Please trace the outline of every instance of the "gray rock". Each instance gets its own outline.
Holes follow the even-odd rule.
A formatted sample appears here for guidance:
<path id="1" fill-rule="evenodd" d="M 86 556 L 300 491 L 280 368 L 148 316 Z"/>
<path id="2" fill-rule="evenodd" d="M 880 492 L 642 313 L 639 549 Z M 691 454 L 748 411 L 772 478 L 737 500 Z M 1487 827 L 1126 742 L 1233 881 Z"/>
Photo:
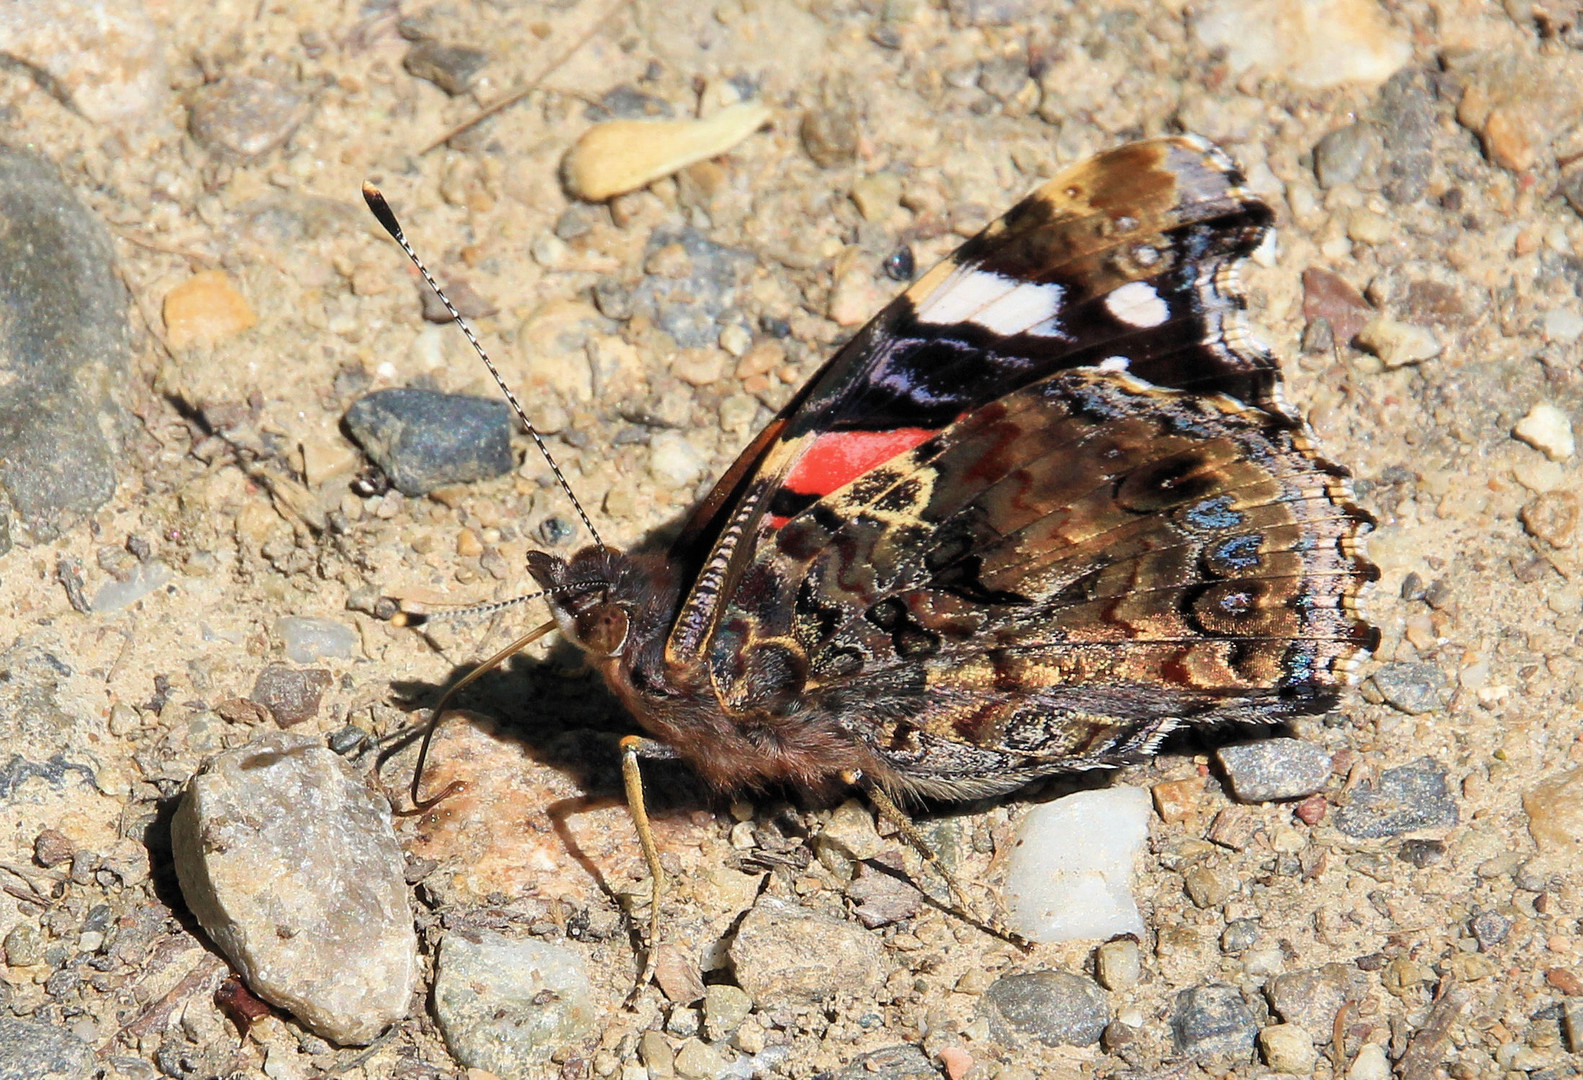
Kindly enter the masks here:
<path id="1" fill-rule="evenodd" d="M 1238 990 L 1227 985 L 1205 985 L 1183 991 L 1177 995 L 1170 1023 L 1175 1046 L 1180 1053 L 1196 1059 L 1225 1054 L 1246 1057 L 1251 1055 L 1258 1032 L 1258 1024 Z"/>
<path id="2" fill-rule="evenodd" d="M 281 727 L 287 727 L 307 721 L 318 713 L 322 696 L 332 683 L 332 674 L 326 669 L 299 670 L 273 663 L 259 673 L 249 698 L 254 702 L 267 708 Z"/>
<path id="3" fill-rule="evenodd" d="M 706 988 L 704 999 L 704 1032 L 711 1041 L 721 1041 L 733 1035 L 751 1012 L 752 1001 L 748 994 L 738 987 L 728 984 L 713 984 Z"/>
<path id="4" fill-rule="evenodd" d="M 1010 1045 L 1035 1040 L 1047 1046 L 1089 1046 L 1098 1042 L 1109 1021 L 1108 999 L 1103 990 L 1090 979 L 1070 972 L 1043 970 L 1001 976 L 980 996 L 978 1014 L 988 1019 L 992 1031 L 999 1040 Z"/>
<path id="5" fill-rule="evenodd" d="M 60 180 L 53 165 L 32 154 L 0 145 L 0 307 L 7 313 L 0 321 L 0 486 L 18 525 L 39 540 L 52 537 L 61 513 L 93 511 L 109 499 L 115 488 L 114 453 L 103 431 L 115 422 L 110 388 L 128 378 L 127 295 L 116 275 L 114 252 L 105 227 Z"/>
<path id="6" fill-rule="evenodd" d="M 282 641 L 286 656 L 296 663 L 310 663 L 324 659 L 350 659 L 358 655 L 362 642 L 355 629 L 338 620 L 319 617 L 289 616 L 277 620 L 273 628 Z"/>
<path id="7" fill-rule="evenodd" d="M 1435 161 L 1433 142 L 1436 125 L 1433 91 L 1423 70 L 1404 69 L 1391 77 L 1380 89 L 1375 114 L 1382 129 L 1389 133 L 1390 154 L 1383 156 L 1378 169 L 1382 192 L 1389 201 L 1400 204 L 1415 202 L 1424 197 Z"/>
<path id="8" fill-rule="evenodd" d="M 1259 941 L 1259 922 L 1255 919 L 1239 919 L 1228 922 L 1221 936 L 1221 950 L 1228 954 L 1240 953 L 1250 948 Z"/>
<path id="9" fill-rule="evenodd" d="M 1473 917 L 1470 923 L 1470 928 L 1479 944 L 1480 951 L 1486 952 L 1505 941 L 1513 925 L 1513 919 L 1494 911 L 1484 911 Z"/>
<path id="10" fill-rule="evenodd" d="M 888 975 L 891 969 L 879 940 L 856 924 L 826 916 L 766 894 L 761 896 L 743 920 L 728 951 L 739 984 L 759 1006 L 817 1003 L 844 991 L 857 995 L 874 993 Z"/>
<path id="11" fill-rule="evenodd" d="M 1433 839 L 1409 839 L 1402 842 L 1398 855 L 1401 860 L 1421 869 L 1440 862 L 1444 857 L 1446 849 L 1444 841 Z"/>
<path id="12" fill-rule="evenodd" d="M 1375 671 L 1371 680 L 1383 698 L 1395 708 L 1412 715 L 1424 714 L 1444 707 L 1449 691 L 1447 679 L 1435 664 L 1421 662 L 1397 662 L 1384 665 Z"/>
<path id="13" fill-rule="evenodd" d="M 359 776 L 318 739 L 275 732 L 211 759 L 190 782 L 171 824 L 174 863 L 184 897 L 207 934 L 236 967 L 256 995 L 290 1012 L 318 1035 L 342 1044 L 363 1044 L 406 1015 L 416 976 L 416 942 L 404 876 L 404 860 L 386 804 L 371 795 Z"/>
<path id="14" fill-rule="evenodd" d="M 14 798 L 18 787 L 31 778 L 42 778 L 58 792 L 68 785 L 92 787 L 96 768 L 88 763 L 80 749 L 108 736 L 108 728 L 93 702 L 95 681 L 84 676 L 62 658 L 72 654 L 58 638 L 46 632 L 21 640 L 0 654 L 0 671 L 7 674 L 0 682 L 0 800 Z"/>
<path id="15" fill-rule="evenodd" d="M 507 405 L 500 400 L 409 388 L 380 390 L 360 398 L 347 412 L 344 420 L 352 437 L 404 495 L 417 496 L 446 485 L 469 482 L 506 474 L 515 464 L 510 446 L 511 418 Z"/>
<path id="16" fill-rule="evenodd" d="M 912 917 L 922 909 L 924 898 L 916 888 L 893 872 L 887 872 L 860 862 L 856 877 L 845 889 L 845 896 L 855 904 L 854 913 L 863 926 L 873 929 Z"/>
<path id="17" fill-rule="evenodd" d="M 1379 132 L 1369 123 L 1361 121 L 1330 132 L 1315 145 L 1313 153 L 1315 175 L 1322 187 L 1329 188 L 1343 184 L 1356 182 L 1366 171 L 1371 169 L 1375 158 L 1380 154 L 1382 141 Z"/>
<path id="18" fill-rule="evenodd" d="M 409 74 L 433 83 L 452 97 L 467 92 L 472 86 L 480 71 L 489 63 L 489 55 L 481 50 L 465 46 L 449 45 L 430 39 L 415 42 L 404 57 L 403 66 Z"/>
<path id="19" fill-rule="evenodd" d="M 1458 824 L 1459 814 L 1456 799 L 1449 789 L 1445 769 L 1432 759 L 1424 758 L 1412 764 L 1384 771 L 1376 784 L 1361 784 L 1351 792 L 1348 803 L 1337 811 L 1333 821 L 1340 831 L 1354 837 L 1377 839 L 1420 829 L 1445 828 Z"/>
<path id="20" fill-rule="evenodd" d="M 683 348 L 715 348 L 718 344 L 722 316 L 736 303 L 738 291 L 755 265 L 752 255 L 716 244 L 695 229 L 687 228 L 678 233 L 655 232 L 648 245 L 651 253 L 678 243 L 687 259 L 670 273 L 646 275 L 632 291 L 629 302 L 630 313 L 647 315 Z"/>
<path id="21" fill-rule="evenodd" d="M 873 1051 L 853 1060 L 849 1065 L 833 1075 L 833 1080 L 941 1080 L 943 1074 L 930 1060 L 920 1047 L 908 1043 Z"/>
<path id="22" fill-rule="evenodd" d="M 1217 754 L 1220 765 L 1224 769 L 1236 798 L 1243 802 L 1262 802 L 1304 797 L 1322 790 L 1331 773 L 1331 757 L 1316 745 L 1298 739 L 1275 738 L 1252 743 L 1222 747 Z"/>
<path id="23" fill-rule="evenodd" d="M 199 144 L 237 160 L 250 160 L 283 145 L 307 115 L 308 103 L 302 95 L 286 85 L 252 75 L 231 75 L 201 89 L 196 95 L 189 117 L 189 129 Z"/>
<path id="24" fill-rule="evenodd" d="M 30 1022 L 9 1017 L 0 1017 L 0 1080 L 79 1080 L 96 1075 L 96 1061 L 92 1048 L 69 1032 L 51 1025 Z"/>
<path id="25" fill-rule="evenodd" d="M 1352 965 L 1331 963 L 1320 967 L 1280 974 L 1271 979 L 1265 987 L 1265 994 L 1272 1010 L 1282 1021 L 1299 1026 L 1317 1043 L 1331 1040 L 1336 1013 L 1347 1003 L 1361 1001 L 1368 988 L 1363 974 Z"/>
<path id="26" fill-rule="evenodd" d="M 591 1033 L 597 1015 L 582 955 L 566 947 L 530 939 L 511 940 L 496 932 L 482 929 L 449 931 L 440 942 L 433 994 L 434 1015 L 452 1055 L 464 1066 L 487 1070 L 503 1077 L 527 1075 L 531 1066 L 547 1060 L 556 1049 Z"/>
<path id="27" fill-rule="evenodd" d="M 173 581 L 175 575 L 169 566 L 158 560 L 136 564 L 131 573 L 125 580 L 113 580 L 107 583 L 96 592 L 90 604 L 91 611 L 101 614 L 120 610 L 153 593 L 162 589 Z"/>

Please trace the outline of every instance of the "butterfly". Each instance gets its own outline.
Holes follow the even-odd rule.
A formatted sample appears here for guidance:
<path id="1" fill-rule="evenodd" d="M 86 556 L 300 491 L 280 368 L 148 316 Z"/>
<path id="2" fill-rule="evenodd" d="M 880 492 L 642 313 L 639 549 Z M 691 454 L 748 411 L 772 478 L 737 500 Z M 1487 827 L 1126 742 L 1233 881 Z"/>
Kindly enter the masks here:
<path id="1" fill-rule="evenodd" d="M 1358 602 L 1378 573 L 1360 549 L 1373 520 L 1354 503 L 1346 470 L 1321 456 L 1310 428 L 1282 398 L 1278 360 L 1248 332 L 1235 266 L 1265 239 L 1273 219 L 1226 154 L 1199 137 L 1144 140 L 1102 153 L 1058 175 L 910 286 L 839 350 L 743 451 L 665 549 L 627 552 L 597 542 L 568 557 L 531 552 L 527 563 L 563 636 L 577 645 L 650 738 L 626 741 L 628 786 L 658 888 L 659 872 L 642 813 L 635 757 L 680 757 L 717 789 L 783 784 L 819 792 L 858 782 L 890 808 L 901 798 L 964 800 L 1004 794 L 1050 774 L 1127 765 L 1148 756 L 1174 727 L 1234 720 L 1266 722 L 1329 710 L 1380 639 Z"/>

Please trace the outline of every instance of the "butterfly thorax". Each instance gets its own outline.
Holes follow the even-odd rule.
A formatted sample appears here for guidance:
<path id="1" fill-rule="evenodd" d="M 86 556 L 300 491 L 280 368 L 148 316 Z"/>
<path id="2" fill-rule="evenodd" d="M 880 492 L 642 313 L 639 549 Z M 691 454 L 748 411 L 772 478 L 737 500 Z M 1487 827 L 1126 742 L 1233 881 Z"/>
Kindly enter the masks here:
<path id="1" fill-rule="evenodd" d="M 767 708 L 746 714 L 728 713 L 720 704 L 703 661 L 679 664 L 666 659 L 665 644 L 681 601 L 680 587 L 668 561 L 660 554 L 622 552 L 607 546 L 589 546 L 567 559 L 536 551 L 527 555 L 529 572 L 546 592 L 547 603 L 564 637 L 581 649 L 612 691 L 650 734 L 680 755 L 710 784 L 724 790 L 783 782 L 814 791 L 833 786 L 841 773 L 859 765 L 877 767 L 832 720 L 792 710 Z"/>

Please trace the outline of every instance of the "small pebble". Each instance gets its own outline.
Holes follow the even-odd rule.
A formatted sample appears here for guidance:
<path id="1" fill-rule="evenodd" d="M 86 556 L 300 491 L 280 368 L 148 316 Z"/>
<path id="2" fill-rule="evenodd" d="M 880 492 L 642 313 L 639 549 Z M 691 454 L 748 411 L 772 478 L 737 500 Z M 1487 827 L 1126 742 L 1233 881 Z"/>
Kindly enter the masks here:
<path id="1" fill-rule="evenodd" d="M 1382 150 L 1382 139 L 1373 125 L 1365 122 L 1356 122 L 1331 132 L 1319 140 L 1313 151 L 1314 172 L 1320 186 L 1326 189 L 1356 182 Z M 1305 286 L 1309 272 L 1305 270 Z"/>
<path id="2" fill-rule="evenodd" d="M 483 1069 L 502 1077 L 525 1076 L 561 1046 L 583 1039 L 592 1033 L 597 1015 L 582 953 L 568 947 L 531 939 L 512 940 L 491 929 L 449 930 L 440 941 L 432 994 L 433 1014 L 453 1058 L 470 1069 Z M 658 1032 L 649 1032 L 662 1043 L 665 1037 Z"/>
<path id="3" fill-rule="evenodd" d="M 1348 345 L 1373 316 L 1373 310 L 1358 291 L 1343 276 L 1321 267 L 1308 267 L 1302 274 L 1304 318 L 1311 326 L 1321 319 L 1326 320 L 1334 340 Z"/>
<path id="4" fill-rule="evenodd" d="M 1346 1074 L 1346 1080 L 1391 1080 L 1391 1068 L 1389 1059 L 1384 1048 L 1376 1043 L 1368 1043 L 1360 1048 Z"/>
<path id="5" fill-rule="evenodd" d="M 1225 62 L 1236 75 L 1255 68 L 1302 89 L 1325 89 L 1351 83 L 1373 86 L 1384 81 L 1411 59 L 1412 46 L 1404 35 L 1393 28 L 1375 0 L 1331 0 L 1318 10 L 1305 0 L 1213 0 L 1197 11 L 1190 24 L 1201 46 L 1224 51 Z"/>
<path id="6" fill-rule="evenodd" d="M 1522 798 L 1523 808 L 1528 818 L 1528 829 L 1541 855 L 1562 859 L 1562 864 L 1583 871 L 1583 768 L 1577 768 L 1543 780 L 1525 792 Z"/>
<path id="7" fill-rule="evenodd" d="M 1562 1028 L 1569 1050 L 1575 1054 L 1583 1053 L 1583 1000 L 1570 1000 L 1563 1004 Z"/>
<path id="8" fill-rule="evenodd" d="M 1494 911 L 1487 911 L 1477 914 L 1470 922 L 1470 928 L 1479 944 L 1480 951 L 1486 952 L 1505 941 L 1513 925 L 1513 919 Z"/>
<path id="9" fill-rule="evenodd" d="M 714 1080 L 725 1070 L 726 1062 L 720 1053 L 706 1043 L 696 1038 L 687 1038 L 678 1049 L 674 1058 L 675 1074 L 685 1080 Z"/>
<path id="10" fill-rule="evenodd" d="M 1227 985 L 1207 985 L 1184 990 L 1177 995 L 1170 1022 L 1174 1043 L 1178 1052 L 1196 1059 L 1222 1054 L 1244 1056 L 1251 1054 L 1258 1031 L 1257 1023 L 1238 990 Z"/>
<path id="11" fill-rule="evenodd" d="M 1403 841 L 1399 853 L 1399 859 L 1421 869 L 1439 862 L 1444 858 L 1446 850 L 1445 843 L 1439 840 L 1415 838 Z"/>
<path id="12" fill-rule="evenodd" d="M 703 1010 L 704 1014 L 704 1033 L 713 1043 L 726 1040 L 736 1033 L 751 1011 L 752 1001 L 748 994 L 740 988 L 731 984 L 720 983 L 709 985 L 705 990 Z"/>
<path id="13" fill-rule="evenodd" d="M 1274 738 L 1256 742 L 1223 747 L 1216 754 L 1237 800 L 1248 803 L 1300 798 L 1321 790 L 1331 774 L 1331 757 L 1312 743 L 1290 738 Z"/>
<path id="14" fill-rule="evenodd" d="M 91 611 L 102 614 L 121 610 L 162 589 L 171 583 L 175 575 L 169 566 L 156 559 L 134 566 L 131 573 L 124 581 L 112 580 L 96 591 L 89 606 Z"/>
<path id="15" fill-rule="evenodd" d="M 1110 1019 L 1108 999 L 1103 991 L 1088 978 L 1070 972 L 1042 970 L 1001 976 L 979 997 L 978 1014 L 987 1019 L 998 1040 L 1004 1043 L 1033 1039 L 1047 1046 L 1090 1046 L 1096 1044 Z"/>
<path id="16" fill-rule="evenodd" d="M 1356 336 L 1357 345 L 1378 356 L 1387 368 L 1395 368 L 1417 363 L 1439 356 L 1444 348 L 1429 330 L 1379 315 L 1360 328 Z"/>
<path id="17" fill-rule="evenodd" d="M 1424 662 L 1396 662 L 1383 665 L 1375 671 L 1371 679 L 1375 687 L 1387 703 L 1410 715 L 1419 715 L 1444 709 L 1450 691 L 1449 682 L 1436 664 Z"/>
<path id="18" fill-rule="evenodd" d="M 1075 793 L 1030 809 L 1020 822 L 1007 866 L 1005 900 L 1011 927 L 1037 942 L 1111 938 L 1120 934 L 1144 935 L 1145 929 L 1132 892 L 1134 858 L 1147 841 L 1148 795 L 1138 787 L 1116 787 Z"/>
<path id="19" fill-rule="evenodd" d="M 1294 1024 L 1277 1024 L 1262 1028 L 1257 1038 L 1265 1061 L 1276 1072 L 1306 1075 L 1312 1072 L 1317 1062 L 1317 1051 L 1307 1033 Z"/>
<path id="20" fill-rule="evenodd" d="M 54 867 L 71 859 L 76 849 L 71 840 L 58 830 L 47 828 L 40 831 L 34 840 L 34 858 L 39 865 L 48 868 Z"/>
<path id="21" fill-rule="evenodd" d="M 837 96 L 827 95 L 821 106 L 808 110 L 803 116 L 799 130 L 803 146 L 811 159 L 822 168 L 832 168 L 848 164 L 856 160 L 861 134 L 858 113 L 853 103 Z"/>
<path id="22" fill-rule="evenodd" d="M 949 1080 L 962 1080 L 971 1070 L 975 1063 L 973 1056 L 964 1047 L 952 1045 L 942 1048 L 938 1056 Z"/>
<path id="23" fill-rule="evenodd" d="M 854 923 L 829 917 L 765 894 L 745 916 L 728 951 L 742 988 L 760 1008 L 821 1002 L 838 992 L 860 995 L 870 993 L 883 984 L 891 968 L 876 937 Z"/>
<path id="24" fill-rule="evenodd" d="M 1228 922 L 1221 936 L 1220 943 L 1222 951 L 1228 954 L 1241 953 L 1253 947 L 1259 941 L 1259 924 L 1257 919 L 1241 919 Z"/>
<path id="25" fill-rule="evenodd" d="M 1569 491 L 1552 491 L 1542 492 L 1519 512 L 1519 518 L 1529 534 L 1554 548 L 1561 549 L 1570 546 L 1575 536 L 1583 508 L 1578 496 Z"/>
<path id="26" fill-rule="evenodd" d="M 1551 309 L 1542 318 L 1542 331 L 1547 341 L 1559 344 L 1571 344 L 1583 336 L 1583 314 L 1571 307 Z"/>
<path id="27" fill-rule="evenodd" d="M 12 967 L 28 967 L 42 962 L 44 958 L 44 941 L 42 933 L 36 925 L 28 922 L 22 922 L 13 927 L 7 934 L 3 941 L 6 963 Z"/>
<path id="28" fill-rule="evenodd" d="M 1142 961 L 1141 950 L 1137 942 L 1130 938 L 1123 938 L 1100 945 L 1096 955 L 1096 974 L 1099 981 L 1105 988 L 1113 991 L 1130 989 L 1142 979 Z"/>
<path id="29" fill-rule="evenodd" d="M 1331 963 L 1314 968 L 1281 972 L 1266 983 L 1265 994 L 1275 1015 L 1304 1032 L 1311 1041 L 1329 1041 L 1336 1013 L 1349 1003 L 1357 1003 L 1365 995 L 1367 986 L 1361 974 L 1352 964 Z"/>
<path id="30" fill-rule="evenodd" d="M 269 80 L 249 75 L 232 75 L 197 90 L 189 118 L 189 127 L 195 139 L 204 146 L 238 160 L 254 159 L 284 144 L 307 115 L 308 103 L 304 97 L 291 88 Z"/>
<path id="31" fill-rule="evenodd" d="M 1547 402 L 1542 402 L 1534 405 L 1526 415 L 1517 423 L 1513 431 L 1515 437 L 1542 452 L 1553 461 L 1561 462 L 1571 459 L 1576 449 L 1572 424 L 1566 412 Z"/>
<path id="32" fill-rule="evenodd" d="M 401 493 L 414 497 L 441 487 L 504 475 L 515 465 L 510 443 L 512 423 L 508 406 L 500 400 L 401 387 L 373 392 L 357 400 L 345 414 L 346 429 Z"/>
<path id="33" fill-rule="evenodd" d="M 305 722 L 317 715 L 323 693 L 331 686 L 333 680 L 330 672 L 325 669 L 300 670 L 273 663 L 260 672 L 249 698 L 269 710 L 278 725 L 283 728 Z"/>
<path id="34" fill-rule="evenodd" d="M 702 120 L 613 120 L 590 128 L 570 150 L 563 167 L 569 191 L 581 199 L 597 202 L 640 188 L 656 180 L 673 174 L 691 164 L 726 153 L 771 120 L 771 110 L 761 102 L 744 102 L 725 108 Z"/>
<path id="35" fill-rule="evenodd" d="M 352 659 L 359 654 L 361 642 L 355 630 L 338 620 L 320 617 L 288 616 L 276 620 L 272 630 L 282 641 L 287 658 L 296 663 L 306 664 L 325 659 Z"/>
<path id="36" fill-rule="evenodd" d="M 415 43 L 408 51 L 402 65 L 409 74 L 433 83 L 449 95 L 456 96 L 470 90 L 479 73 L 488 63 L 490 55 L 480 50 L 465 46 L 443 44 L 432 39 L 426 39 Z"/>
<path id="37" fill-rule="evenodd" d="M 1156 810 L 1162 821 L 1168 824 L 1181 823 L 1196 815 L 1204 793 L 1204 784 L 1201 779 L 1192 778 L 1158 783 L 1151 788 L 1151 793 Z"/>
<path id="38" fill-rule="evenodd" d="M 258 318 L 225 271 L 205 270 L 193 275 L 166 294 L 163 303 L 163 315 L 166 331 L 166 340 L 173 349 L 181 349 L 197 344 L 211 344 L 255 326 Z"/>
<path id="39" fill-rule="evenodd" d="M 1339 808 L 1334 817 L 1335 826 L 1346 835 L 1362 838 L 1383 838 L 1421 829 L 1446 828 L 1458 824 L 1459 812 L 1456 799 L 1450 792 L 1444 767 L 1431 759 L 1425 758 L 1409 765 L 1387 770 L 1380 774 L 1377 785 L 1365 783 L 1350 791 L 1347 803 Z"/>
<path id="40" fill-rule="evenodd" d="M 685 490 L 701 479 L 707 467 L 707 462 L 682 432 L 666 430 L 656 433 L 651 440 L 649 470 L 652 476 L 671 490 Z"/>
<path id="41" fill-rule="evenodd" d="M 892 172 L 882 172 L 862 177 L 853 183 L 850 197 L 864 219 L 871 222 L 884 222 L 893 214 L 899 205 L 903 190 L 903 182 L 900 175 Z"/>

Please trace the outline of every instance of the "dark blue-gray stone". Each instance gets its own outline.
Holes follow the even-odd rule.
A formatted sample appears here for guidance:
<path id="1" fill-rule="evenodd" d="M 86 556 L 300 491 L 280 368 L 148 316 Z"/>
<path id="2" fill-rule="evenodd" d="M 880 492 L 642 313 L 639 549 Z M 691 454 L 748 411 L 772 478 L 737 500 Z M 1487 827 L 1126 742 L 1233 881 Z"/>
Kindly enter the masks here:
<path id="1" fill-rule="evenodd" d="M 515 464 L 510 445 L 511 415 L 506 403 L 496 399 L 448 394 L 424 389 L 402 388 L 376 391 L 356 401 L 343 418 L 349 434 L 403 495 L 418 496 L 443 486 L 490 478 L 508 473 Z"/>
<path id="2" fill-rule="evenodd" d="M 1258 1030 L 1258 1023 L 1237 989 L 1226 985 L 1207 985 L 1184 990 L 1177 996 L 1170 1023 L 1176 1049 L 1183 1054 L 1196 1058 L 1226 1054 L 1242 1056 L 1251 1055 Z"/>
<path id="3" fill-rule="evenodd" d="M 96 1075 L 96 1065 L 92 1048 L 69 1032 L 50 1025 L 3 1017 L 0 1021 L 0 1080 L 79 1080 Z"/>
<path id="4" fill-rule="evenodd" d="M 1108 998 L 1104 991 L 1090 979 L 1070 972 L 1044 970 L 999 977 L 981 996 L 978 1006 L 979 1014 L 987 1018 L 997 1038 L 1008 1045 L 1032 1039 L 1049 1046 L 1089 1046 L 1097 1043 L 1110 1019 Z"/>
<path id="5" fill-rule="evenodd" d="M 15 516 L 11 524 L 42 540 L 57 535 L 62 512 L 89 513 L 108 500 L 115 490 L 114 454 L 104 432 L 116 418 L 109 388 L 128 377 L 127 295 L 116 275 L 111 240 L 102 222 L 63 184 L 52 164 L 30 153 L 0 145 L 0 484 Z"/>
<path id="6" fill-rule="evenodd" d="M 1361 838 L 1383 838 L 1421 829 L 1446 828 L 1456 825 L 1459 819 L 1458 805 L 1448 786 L 1445 769 L 1431 758 L 1424 758 L 1412 764 L 1384 771 L 1376 784 L 1362 784 L 1352 790 L 1348 804 L 1337 810 L 1334 820 L 1337 829 L 1350 836 Z"/>

